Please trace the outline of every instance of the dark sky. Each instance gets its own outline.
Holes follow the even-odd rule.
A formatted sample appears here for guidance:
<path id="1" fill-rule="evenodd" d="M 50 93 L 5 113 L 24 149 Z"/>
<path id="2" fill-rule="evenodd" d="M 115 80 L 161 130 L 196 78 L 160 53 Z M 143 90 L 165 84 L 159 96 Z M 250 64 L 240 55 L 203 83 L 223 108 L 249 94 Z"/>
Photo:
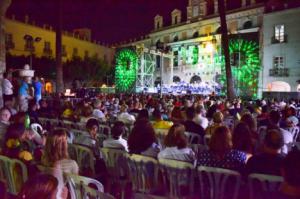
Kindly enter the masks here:
<path id="1" fill-rule="evenodd" d="M 71 30 L 76 28 L 85 27 L 92 29 L 92 38 L 109 44 L 131 39 L 149 33 L 153 28 L 153 18 L 158 13 L 164 16 L 164 23 L 170 23 L 171 17 L 171 11 L 176 8 L 182 10 L 184 21 L 186 17 L 186 7 L 188 3 L 188 0 L 62 0 L 63 4 L 63 30 Z M 9 9 L 7 14 L 8 16 L 15 14 L 17 20 L 24 20 L 24 16 L 28 13 L 30 20 L 34 20 L 36 24 L 48 24 L 55 26 L 56 17 L 55 13 L 57 0 L 12 0 L 12 4 Z"/>

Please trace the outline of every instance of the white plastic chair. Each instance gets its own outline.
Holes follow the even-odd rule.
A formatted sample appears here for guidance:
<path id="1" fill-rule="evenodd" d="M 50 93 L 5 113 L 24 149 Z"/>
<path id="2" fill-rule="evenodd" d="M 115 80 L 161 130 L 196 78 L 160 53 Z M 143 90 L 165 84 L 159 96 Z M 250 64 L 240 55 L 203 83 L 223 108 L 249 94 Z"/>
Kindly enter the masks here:
<path id="1" fill-rule="evenodd" d="M 210 167 L 199 166 L 197 170 L 199 179 L 200 187 L 200 192 L 201 198 L 218 199 L 222 199 L 226 198 L 237 199 L 239 190 L 241 183 L 241 176 L 238 172 L 226 169 Z M 230 197 L 227 197 L 229 193 Z"/>
<path id="2" fill-rule="evenodd" d="M 10 194 L 17 195 L 18 193 L 21 189 L 23 183 L 27 181 L 28 175 L 27 168 L 25 164 L 21 161 L 16 159 L 12 159 L 5 156 L 0 156 L 0 169 L 1 177 L 4 177 L 8 185 L 8 191 Z"/>
<path id="3" fill-rule="evenodd" d="M 201 136 L 195 133 L 189 132 L 185 132 L 186 138 L 187 136 L 188 143 L 189 145 L 194 144 L 200 144 L 202 143 Z"/>
<path id="4" fill-rule="evenodd" d="M 283 181 L 283 178 L 280 176 L 275 176 L 262 174 L 258 174 L 254 173 L 255 174 L 250 174 L 248 177 L 248 183 L 249 189 L 250 199 L 256 199 L 263 198 L 262 193 L 265 193 L 278 191 L 280 185 Z"/>
<path id="5" fill-rule="evenodd" d="M 293 137 L 293 141 L 296 142 L 298 138 L 299 132 L 300 131 L 299 127 L 295 126 L 295 127 L 288 128 L 285 130 L 287 130 L 291 133 Z"/>
<path id="6" fill-rule="evenodd" d="M 114 197 L 108 194 L 104 194 L 104 186 L 98 181 L 94 179 L 81 176 L 72 174 L 64 174 L 66 178 L 70 193 L 71 199 L 87 199 L 91 198 L 102 199 L 113 199 Z M 92 186 L 96 188 L 89 187 Z"/>
<path id="7" fill-rule="evenodd" d="M 155 159 L 151 157 L 144 156 L 135 154 L 128 156 L 128 160 L 127 161 L 129 169 L 130 178 L 132 181 L 133 187 L 133 191 L 138 193 L 145 194 L 150 194 L 154 192 L 157 190 L 158 180 L 158 161 Z"/>
<path id="8" fill-rule="evenodd" d="M 109 136 L 111 135 L 111 128 L 107 125 L 101 125 L 103 124 L 99 125 L 99 133 L 102 134 Z"/>
<path id="9" fill-rule="evenodd" d="M 188 196 L 193 196 L 194 192 L 194 175 L 195 168 L 193 164 L 188 162 L 174 160 L 166 159 L 159 159 L 159 166 L 162 173 L 165 190 L 168 190 L 168 194 L 170 198 L 182 198 Z"/>
<path id="10" fill-rule="evenodd" d="M 70 157 L 76 161 L 78 165 L 81 172 L 85 170 L 83 169 L 90 169 L 92 173 L 92 175 L 95 175 L 95 158 L 93 152 L 90 148 L 76 144 L 69 144 L 68 146 Z"/>

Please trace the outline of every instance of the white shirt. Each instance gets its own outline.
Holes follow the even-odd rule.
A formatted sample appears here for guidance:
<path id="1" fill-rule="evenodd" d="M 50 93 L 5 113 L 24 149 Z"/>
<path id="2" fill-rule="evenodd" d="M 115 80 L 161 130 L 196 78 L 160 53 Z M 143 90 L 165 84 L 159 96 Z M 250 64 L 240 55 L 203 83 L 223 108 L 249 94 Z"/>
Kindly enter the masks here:
<path id="1" fill-rule="evenodd" d="M 2 86 L 3 94 L 8 95 L 12 95 L 13 93 L 13 85 L 11 83 L 8 79 L 3 79 L 2 84 Z"/>
<path id="2" fill-rule="evenodd" d="M 135 118 L 134 116 L 129 114 L 130 113 L 125 112 L 123 113 L 121 113 L 117 118 L 118 121 L 121 121 L 126 124 L 133 124 L 135 122 Z"/>
<path id="3" fill-rule="evenodd" d="M 208 126 L 209 122 L 207 118 L 202 116 L 203 115 L 199 114 L 195 116 L 194 121 L 196 123 L 200 125 L 200 127 L 201 125 L 203 129 L 206 129 Z"/>
<path id="4" fill-rule="evenodd" d="M 121 137 L 117 140 L 112 138 L 109 138 L 103 141 L 103 147 L 107 148 L 111 148 L 122 149 L 128 152 L 128 147 L 127 140 L 126 140 Z"/>
<path id="5" fill-rule="evenodd" d="M 167 147 L 160 152 L 159 151 L 158 158 L 169 159 L 177 160 L 181 161 L 194 162 L 196 158 L 194 153 L 191 148 L 187 148 L 179 149 L 176 147 Z"/>
<path id="6" fill-rule="evenodd" d="M 281 153 L 284 154 L 289 154 L 287 153 L 291 150 L 293 143 L 293 135 L 288 131 L 281 128 L 280 128 L 283 138 L 284 144 L 282 148 L 281 149 Z"/>
<path id="7" fill-rule="evenodd" d="M 98 109 L 94 109 L 93 112 L 93 116 L 98 119 L 105 120 L 105 115 L 102 111 Z"/>

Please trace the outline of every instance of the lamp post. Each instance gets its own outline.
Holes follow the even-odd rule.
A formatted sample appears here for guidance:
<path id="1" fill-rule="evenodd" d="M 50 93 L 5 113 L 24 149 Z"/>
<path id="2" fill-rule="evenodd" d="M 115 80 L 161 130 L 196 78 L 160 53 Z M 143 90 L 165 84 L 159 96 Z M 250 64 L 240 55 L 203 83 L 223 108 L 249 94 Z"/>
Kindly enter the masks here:
<path id="1" fill-rule="evenodd" d="M 25 34 L 27 35 L 23 35 L 25 36 L 23 37 L 26 42 L 26 48 L 25 50 L 27 50 L 27 48 L 29 49 L 30 53 L 30 70 L 32 67 L 32 58 L 34 49 L 34 45 L 32 44 L 40 42 L 42 39 L 41 37 L 37 37 L 33 38 L 33 36 L 28 34 Z M 27 46 L 27 42 L 31 44 L 28 46 Z"/>

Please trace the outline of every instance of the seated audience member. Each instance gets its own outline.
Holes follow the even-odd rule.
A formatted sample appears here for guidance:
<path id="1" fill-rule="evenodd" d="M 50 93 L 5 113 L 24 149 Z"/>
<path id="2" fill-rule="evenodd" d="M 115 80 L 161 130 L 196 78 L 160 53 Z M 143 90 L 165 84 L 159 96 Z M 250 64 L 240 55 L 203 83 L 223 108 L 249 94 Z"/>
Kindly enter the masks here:
<path id="1" fill-rule="evenodd" d="M 28 114 L 31 119 L 31 122 L 34 123 L 38 123 L 38 119 L 39 115 L 38 110 L 38 106 L 35 100 L 33 99 L 34 100 L 30 100 L 29 103 Z"/>
<path id="2" fill-rule="evenodd" d="M 194 118 L 194 122 L 198 124 L 204 129 L 206 129 L 208 126 L 209 122 L 207 118 L 205 116 L 205 110 L 203 106 L 199 105 L 195 108 L 195 110 L 196 114 Z"/>
<path id="3" fill-rule="evenodd" d="M 73 160 L 69 158 L 68 148 L 67 137 L 67 133 L 62 129 L 57 129 L 52 132 L 48 135 L 42 159 L 42 164 L 47 167 L 55 167 L 60 166 L 61 170 L 65 173 L 67 173 L 78 174 L 79 170 L 77 163 Z"/>
<path id="4" fill-rule="evenodd" d="M 247 157 L 251 157 L 254 151 L 254 142 L 253 142 L 250 130 L 247 124 L 243 122 L 239 122 L 235 127 L 233 131 L 232 139 L 233 145 L 233 149 L 234 149 L 245 152 L 247 155 Z"/>
<path id="5" fill-rule="evenodd" d="M 80 122 L 86 123 L 89 119 L 93 117 L 93 110 L 92 106 L 88 105 L 89 106 L 84 106 L 82 110 L 82 112 L 80 116 Z"/>
<path id="6" fill-rule="evenodd" d="M 184 121 L 184 118 L 182 113 L 180 109 L 180 106 L 174 106 L 174 107 L 171 113 L 171 119 L 173 123 L 180 123 Z"/>
<path id="7" fill-rule="evenodd" d="M 128 149 L 127 140 L 123 139 L 122 136 L 125 132 L 125 128 L 126 128 L 124 123 L 119 121 L 117 121 L 114 125 L 111 131 L 112 138 L 107 138 L 109 139 L 104 140 L 103 145 L 103 147 L 109 148 L 113 148 L 120 149 L 124 150 L 128 152 Z"/>
<path id="8" fill-rule="evenodd" d="M 1 108 L 0 111 L 0 148 L 3 144 L 3 140 L 4 141 L 5 134 L 10 123 L 10 119 L 11 115 L 10 111 L 6 108 Z"/>
<path id="9" fill-rule="evenodd" d="M 223 114 L 220 112 L 215 112 L 212 117 L 213 119 L 213 124 L 209 125 L 206 130 L 205 133 L 205 134 L 212 135 L 214 133 L 215 129 L 221 126 L 222 126 L 224 118 Z"/>
<path id="10" fill-rule="evenodd" d="M 251 135 L 253 142 L 256 142 L 258 138 L 257 129 L 257 125 L 255 120 L 251 114 L 250 113 L 246 113 L 242 115 L 241 120 L 243 122 L 249 127 L 251 134 Z"/>
<path id="11" fill-rule="evenodd" d="M 26 181 L 18 195 L 17 199 L 39 199 L 37 198 L 46 199 L 57 199 L 55 198 L 63 199 L 67 199 L 68 195 L 68 191 L 66 187 L 63 192 L 58 196 L 57 194 L 59 186 L 58 187 L 59 183 L 58 181 L 54 176 L 47 174 L 41 174 L 31 178 Z"/>
<path id="12" fill-rule="evenodd" d="M 120 113 L 117 117 L 117 120 L 123 122 L 124 124 L 128 124 L 130 125 L 134 123 L 135 121 L 135 117 L 127 112 L 128 108 L 128 106 L 126 105 L 122 105 L 120 109 Z"/>
<path id="13" fill-rule="evenodd" d="M 212 167 L 216 167 L 235 170 L 239 170 L 239 171 L 243 169 L 246 163 L 247 157 L 246 153 L 233 149 L 232 148 L 232 143 L 230 130 L 226 127 L 225 126 L 221 126 L 217 128 L 216 127 L 215 131 L 212 135 L 209 145 L 209 149 L 210 150 L 199 153 L 198 158 L 198 165 Z"/>
<path id="14" fill-rule="evenodd" d="M 283 137 L 284 144 L 281 149 L 281 153 L 286 154 L 287 154 L 290 149 L 291 149 L 293 141 L 293 136 L 290 132 L 279 127 L 279 122 L 281 118 L 280 112 L 275 110 L 272 110 L 269 115 L 269 125 L 268 123 L 267 129 L 279 128 L 281 133 Z M 263 143 L 264 137 L 266 134 L 265 130 L 264 132 L 261 132 L 259 136 L 260 142 L 261 143 Z"/>
<path id="15" fill-rule="evenodd" d="M 282 162 L 281 171 L 282 177 L 283 175 L 284 180 L 279 189 L 279 192 L 275 192 L 267 193 L 265 198 L 280 199 L 299 199 L 300 197 L 300 174 L 299 170 L 300 166 L 300 152 L 299 150 L 296 150 L 289 152 Z"/>
<path id="16" fill-rule="evenodd" d="M 61 116 L 63 119 L 70 120 L 74 120 L 74 113 L 72 105 L 73 104 L 69 101 L 65 101 L 64 104 L 64 109 Z"/>
<path id="17" fill-rule="evenodd" d="M 40 105 L 40 109 L 38 111 L 40 116 L 43 117 L 51 117 L 51 114 L 52 110 L 50 109 L 48 104 L 46 100 L 45 99 L 41 99 L 39 103 Z"/>
<path id="18" fill-rule="evenodd" d="M 185 129 L 183 125 L 179 124 L 174 124 L 170 129 L 164 141 L 166 148 L 159 152 L 158 157 L 158 158 L 171 159 L 177 160 L 190 162 L 194 162 L 196 158 L 195 154 L 192 150 L 192 149 L 187 147 L 187 140 L 184 133 Z"/>
<path id="19" fill-rule="evenodd" d="M 129 136 L 128 141 L 128 147 L 129 153 L 145 155 L 146 156 L 150 156 L 156 158 L 158 153 L 159 153 L 161 148 L 158 144 L 157 138 L 156 138 L 154 129 L 153 128 L 151 124 L 148 120 L 138 120 L 135 124 Z"/>
<path id="20" fill-rule="evenodd" d="M 186 110 L 186 114 L 187 120 L 182 124 L 185 126 L 185 130 L 188 132 L 194 133 L 200 135 L 202 139 L 204 135 L 204 130 L 200 125 L 195 123 L 193 120 L 195 116 L 195 111 L 193 107 L 188 107 Z"/>
<path id="21" fill-rule="evenodd" d="M 149 120 L 149 113 L 147 109 L 143 109 L 139 111 L 137 116 L 136 120 Z"/>
<path id="22" fill-rule="evenodd" d="M 286 124 L 287 128 L 292 128 L 298 126 L 299 121 L 297 117 L 295 116 L 289 116 L 286 120 Z"/>
<path id="23" fill-rule="evenodd" d="M 172 122 L 164 121 L 162 118 L 161 112 L 157 109 L 155 109 L 153 113 L 152 113 L 154 121 L 153 126 L 153 128 L 158 129 L 167 129 L 172 128 L 170 127 L 174 124 Z"/>
<path id="24" fill-rule="evenodd" d="M 254 173 L 259 173 L 273 175 L 280 175 L 280 170 L 281 164 L 284 158 L 284 156 L 280 154 L 280 150 L 283 145 L 283 139 L 282 134 L 281 134 L 279 129 L 273 129 L 268 131 L 267 131 L 264 142 L 263 151 L 262 153 L 252 156 L 248 161 L 246 166 L 246 170 L 247 174 Z"/>
<path id="25" fill-rule="evenodd" d="M 101 109 L 102 107 L 102 102 L 98 99 L 94 101 L 93 106 L 94 106 L 93 113 L 93 117 L 94 117 L 104 122 L 106 121 L 106 119 L 105 115 L 102 111 Z"/>

